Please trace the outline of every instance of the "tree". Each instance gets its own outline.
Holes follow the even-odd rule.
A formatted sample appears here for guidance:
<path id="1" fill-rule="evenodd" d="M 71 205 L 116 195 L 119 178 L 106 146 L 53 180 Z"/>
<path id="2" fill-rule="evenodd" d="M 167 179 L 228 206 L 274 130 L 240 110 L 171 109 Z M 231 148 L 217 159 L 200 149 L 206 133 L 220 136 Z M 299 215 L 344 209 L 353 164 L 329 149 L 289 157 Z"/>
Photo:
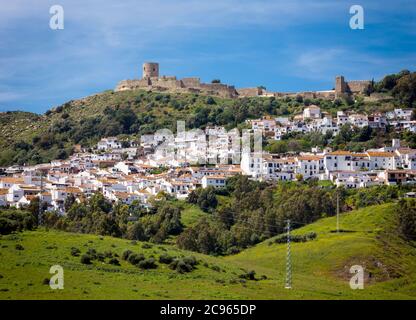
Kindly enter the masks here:
<path id="1" fill-rule="evenodd" d="M 201 209 L 202 210 L 206 212 L 212 211 L 212 209 L 216 208 L 216 207 L 218 203 L 215 192 L 215 188 L 211 186 L 200 191 L 199 194 L 197 202 L 198 205 Z"/>
<path id="2" fill-rule="evenodd" d="M 76 200 L 75 196 L 71 193 L 66 197 L 66 198 L 64 202 L 64 206 L 65 212 L 68 212 L 71 207 L 75 202 Z"/>
<path id="3" fill-rule="evenodd" d="M 416 72 L 405 75 L 398 80 L 397 83 L 392 91 L 393 95 L 398 98 L 400 102 L 404 104 L 408 107 L 412 107 L 414 102 L 416 101 Z"/>
<path id="4" fill-rule="evenodd" d="M 401 199 L 398 204 L 397 217 L 398 215 L 399 230 L 401 234 L 405 239 L 410 240 L 416 240 L 416 200 L 412 199 L 407 200 Z"/>
<path id="5" fill-rule="evenodd" d="M 143 227 L 141 223 L 139 222 L 134 222 L 136 223 L 129 224 L 127 228 L 127 236 L 126 234 L 127 239 L 134 240 L 144 241 L 148 240 L 145 235 Z"/>
<path id="6" fill-rule="evenodd" d="M 288 145 L 286 141 L 280 141 L 272 140 L 274 141 L 270 141 L 268 145 L 267 145 L 265 149 L 271 153 L 287 153 L 288 151 Z"/>
<path id="7" fill-rule="evenodd" d="M 27 209 L 33 216 L 34 217 L 37 224 L 39 223 L 39 217 L 40 213 L 45 211 L 46 209 L 47 211 L 47 204 L 46 202 L 42 202 L 40 205 L 40 201 L 39 197 L 34 197 L 30 202 Z"/>
<path id="8" fill-rule="evenodd" d="M 296 174 L 296 180 L 299 181 L 303 181 L 303 175 L 301 174 Z"/>

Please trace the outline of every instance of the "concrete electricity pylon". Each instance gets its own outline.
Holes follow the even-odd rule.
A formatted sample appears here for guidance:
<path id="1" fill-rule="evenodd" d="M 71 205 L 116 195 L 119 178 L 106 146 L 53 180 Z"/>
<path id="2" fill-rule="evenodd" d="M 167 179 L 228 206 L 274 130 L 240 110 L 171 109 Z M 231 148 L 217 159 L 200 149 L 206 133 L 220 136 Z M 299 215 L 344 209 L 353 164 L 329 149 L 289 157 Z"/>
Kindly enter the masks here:
<path id="1" fill-rule="evenodd" d="M 337 213 L 336 224 L 337 222 L 336 229 L 337 233 L 339 233 L 339 190 L 337 193 Z"/>
<path id="2" fill-rule="evenodd" d="M 286 266 L 286 281 L 285 288 L 287 289 L 291 289 L 292 287 L 292 274 L 291 255 L 291 246 L 290 227 L 290 219 L 288 219 L 287 222 L 287 247 Z"/>

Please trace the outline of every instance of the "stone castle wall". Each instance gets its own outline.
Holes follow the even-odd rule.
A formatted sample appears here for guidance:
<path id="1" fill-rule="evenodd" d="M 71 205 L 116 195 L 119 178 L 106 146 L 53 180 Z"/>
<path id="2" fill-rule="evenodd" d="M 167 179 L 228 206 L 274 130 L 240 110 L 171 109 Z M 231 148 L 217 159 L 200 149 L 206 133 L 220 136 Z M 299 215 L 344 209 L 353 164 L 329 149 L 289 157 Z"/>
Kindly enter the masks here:
<path id="1" fill-rule="evenodd" d="M 200 79 L 195 77 L 186 78 L 179 80 L 174 76 L 159 76 L 159 63 L 145 62 L 142 67 L 142 79 L 128 80 L 124 80 L 118 83 L 114 91 L 132 90 L 136 89 L 153 90 L 175 92 L 201 93 L 220 96 L 226 98 L 233 98 L 238 96 L 238 94 L 234 87 L 219 83 L 205 84 L 207 83 L 201 83 Z"/>
<path id="2" fill-rule="evenodd" d="M 345 94 L 361 94 L 365 93 L 372 84 L 373 83 L 369 80 L 361 80 L 345 81 L 344 77 L 342 76 L 337 76 L 336 78 L 335 87 L 335 91 L 337 95 L 337 96 Z"/>
<path id="3" fill-rule="evenodd" d="M 194 88 L 199 88 L 201 83 L 200 80 L 200 78 L 192 77 L 190 78 L 183 78 L 182 81 L 185 87 Z"/>
<path id="4" fill-rule="evenodd" d="M 337 76 L 335 80 L 335 90 L 319 91 L 310 91 L 293 93 L 283 92 L 267 92 L 265 88 L 261 87 L 235 89 L 235 87 L 220 83 L 202 83 L 198 77 L 191 77 L 178 79 L 174 76 L 159 76 L 159 67 L 158 63 L 152 63 L 148 62 L 143 64 L 143 79 L 127 80 L 120 81 L 116 86 L 115 91 L 132 90 L 136 89 L 175 92 L 182 93 L 198 93 L 210 95 L 214 95 L 226 98 L 249 97 L 275 97 L 279 98 L 286 97 L 295 97 L 300 96 L 306 99 L 327 99 L 332 100 L 340 96 L 347 94 L 364 94 L 371 85 L 371 81 L 367 80 L 350 81 L 346 82 L 343 76 Z"/>
<path id="5" fill-rule="evenodd" d="M 239 97 L 252 97 L 259 96 L 263 95 L 264 90 L 263 89 L 258 87 L 253 87 L 255 88 L 245 88 L 237 89 L 237 90 Z"/>
<path id="6" fill-rule="evenodd" d="M 356 80 L 354 81 L 349 81 L 347 82 L 347 86 L 352 93 L 364 93 L 371 85 L 371 81 L 367 80 Z"/>

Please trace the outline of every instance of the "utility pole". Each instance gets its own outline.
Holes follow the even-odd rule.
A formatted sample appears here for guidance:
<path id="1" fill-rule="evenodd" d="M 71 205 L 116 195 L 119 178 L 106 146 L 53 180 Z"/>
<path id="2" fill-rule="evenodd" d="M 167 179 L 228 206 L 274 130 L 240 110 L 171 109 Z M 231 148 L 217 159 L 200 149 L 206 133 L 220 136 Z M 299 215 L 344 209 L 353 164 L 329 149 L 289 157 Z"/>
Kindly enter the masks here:
<path id="1" fill-rule="evenodd" d="M 290 219 L 288 219 L 287 222 L 287 247 L 286 266 L 286 280 L 285 289 L 291 289 L 292 287 L 292 274 L 291 255 L 291 249 L 290 242 L 291 242 L 290 235 Z"/>
<path id="2" fill-rule="evenodd" d="M 336 230 L 338 234 L 339 232 L 339 191 L 337 191 L 337 219 L 336 222 L 337 220 L 336 224 L 337 222 Z"/>

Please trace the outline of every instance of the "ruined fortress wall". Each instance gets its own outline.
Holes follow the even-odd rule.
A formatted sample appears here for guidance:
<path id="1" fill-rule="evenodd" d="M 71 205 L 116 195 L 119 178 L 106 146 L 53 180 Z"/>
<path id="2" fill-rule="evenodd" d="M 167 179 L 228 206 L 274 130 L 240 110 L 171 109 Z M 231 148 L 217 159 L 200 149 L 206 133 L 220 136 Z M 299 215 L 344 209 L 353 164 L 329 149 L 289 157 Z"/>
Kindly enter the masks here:
<path id="1" fill-rule="evenodd" d="M 316 92 L 315 94 L 315 98 L 330 99 L 335 99 L 336 95 L 335 91 L 333 90 L 328 90 L 330 91 L 326 91 Z"/>
<path id="2" fill-rule="evenodd" d="M 183 78 L 182 81 L 185 87 L 192 88 L 199 88 L 201 85 L 200 78 L 194 77 L 190 77 L 188 78 Z"/>
<path id="3" fill-rule="evenodd" d="M 133 89 L 148 88 L 151 84 L 150 79 L 142 79 L 138 80 L 123 80 L 118 83 L 115 89 L 115 91 L 133 90 Z"/>
<path id="4" fill-rule="evenodd" d="M 183 88 L 184 86 L 181 80 L 176 80 L 176 77 L 174 78 L 171 77 L 167 78 L 168 77 L 164 78 L 152 79 L 151 83 L 152 87 L 158 87 L 168 89 L 172 89 Z"/>
<path id="5" fill-rule="evenodd" d="M 350 92 L 355 93 L 363 93 L 368 89 L 371 84 L 371 81 L 367 80 L 356 80 L 354 81 L 349 81 L 347 82 L 347 86 Z"/>
<path id="6" fill-rule="evenodd" d="M 209 84 L 201 83 L 200 88 L 201 86 L 201 91 L 209 94 L 213 94 L 218 95 L 222 97 L 237 97 L 238 95 L 237 91 L 236 91 L 234 86 L 228 86 L 224 84 L 216 83 Z"/>
<path id="7" fill-rule="evenodd" d="M 262 95 L 262 91 L 260 88 L 254 87 L 256 88 L 245 88 L 237 89 L 238 95 L 241 97 L 250 97 Z"/>
<path id="8" fill-rule="evenodd" d="M 346 93 L 364 93 L 371 85 L 371 81 L 367 80 L 355 80 L 346 82 L 343 76 L 337 76 L 335 82 L 335 91 L 337 95 L 345 94 Z"/>

